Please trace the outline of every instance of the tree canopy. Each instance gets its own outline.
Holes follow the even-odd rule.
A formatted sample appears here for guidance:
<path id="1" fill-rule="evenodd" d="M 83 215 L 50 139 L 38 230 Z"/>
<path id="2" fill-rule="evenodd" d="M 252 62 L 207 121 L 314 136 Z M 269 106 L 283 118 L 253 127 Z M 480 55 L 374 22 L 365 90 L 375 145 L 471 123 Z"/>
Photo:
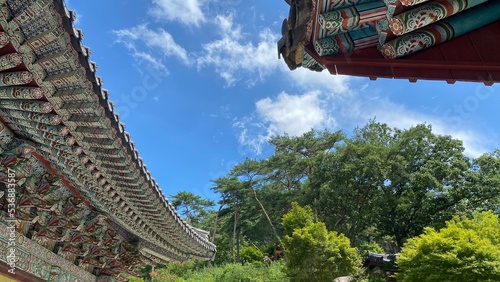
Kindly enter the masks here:
<path id="1" fill-rule="evenodd" d="M 182 191 L 170 197 L 172 200 L 172 205 L 184 216 L 188 224 L 197 225 L 207 214 L 207 208 L 216 205 L 213 201 L 201 198 L 201 197 L 190 192 Z"/>
<path id="2" fill-rule="evenodd" d="M 332 231 L 328 231 L 324 223 L 311 221 L 313 216 L 312 211 L 309 207 L 302 208 L 294 203 L 290 212 L 283 216 L 283 224 L 288 232 L 284 239 L 284 243 L 287 250 L 288 263 L 285 271 L 292 281 L 331 281 L 340 276 L 350 275 L 355 273 L 361 261 L 356 249 L 351 247 L 349 239 L 342 234 Z"/>
<path id="3" fill-rule="evenodd" d="M 401 271 L 398 275 L 398 281 L 410 282 L 417 281 L 427 282 L 442 281 L 500 281 L 500 222 L 498 217 L 491 212 L 475 213 L 474 218 L 470 219 L 464 216 L 454 218 L 446 223 L 446 227 L 438 231 L 432 228 L 426 228 L 422 235 L 408 240 L 401 252 L 397 261 Z"/>
<path id="4" fill-rule="evenodd" d="M 313 263 L 319 263 L 316 258 L 323 258 L 325 264 L 316 268 L 320 269 L 327 265 L 333 272 L 340 265 L 335 255 L 344 252 L 348 257 L 355 246 L 360 253 L 370 250 L 398 253 L 407 242 L 415 242 L 411 238 L 424 234 L 438 234 L 438 230 L 451 227 L 450 222 L 458 222 L 454 216 L 466 216 L 470 218 L 477 212 L 486 211 L 500 214 L 500 150 L 474 158 L 465 154 L 463 142 L 450 136 L 435 134 L 429 124 L 422 124 L 406 129 L 392 128 L 385 124 L 371 121 L 364 126 L 356 129 L 349 135 L 342 132 L 316 131 L 312 130 L 300 136 L 283 135 L 272 137 L 268 143 L 274 147 L 274 154 L 262 159 L 246 159 L 232 168 L 225 176 L 213 180 L 213 191 L 220 196 L 217 204 L 185 191 L 172 196 L 172 202 L 182 216 L 194 226 L 211 231 L 211 239 L 217 246 L 216 265 L 256 261 L 255 254 L 268 253 L 272 259 L 287 258 L 289 266 L 294 264 L 294 255 L 308 247 L 311 251 L 300 256 L 314 258 Z M 465 235 L 471 232 L 462 224 L 455 223 L 458 234 Z M 341 271 L 332 273 L 344 275 L 350 271 Z M 286 267 L 291 276 L 294 269 Z M 295 243 L 303 248 L 296 250 Z"/>

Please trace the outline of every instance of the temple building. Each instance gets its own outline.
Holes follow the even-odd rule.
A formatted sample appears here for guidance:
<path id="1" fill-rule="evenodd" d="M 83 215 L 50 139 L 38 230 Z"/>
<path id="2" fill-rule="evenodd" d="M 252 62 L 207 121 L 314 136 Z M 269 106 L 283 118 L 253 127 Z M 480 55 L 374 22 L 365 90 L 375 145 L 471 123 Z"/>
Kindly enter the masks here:
<path id="1" fill-rule="evenodd" d="M 284 20 L 281 32 L 283 37 L 278 43 L 278 51 L 291 70 L 302 67 L 317 71 L 327 69 L 333 75 L 348 75 L 368 77 L 373 80 L 379 78 L 403 78 L 414 82 L 419 79 L 442 80 L 452 83 L 459 81 L 483 82 L 486 86 L 500 81 L 500 53 L 497 48 L 500 44 L 500 0 L 284 0 L 291 6 L 288 18 Z"/>
<path id="2" fill-rule="evenodd" d="M 102 79 L 96 75 L 96 64 L 90 60 L 90 49 L 82 45 L 83 32 L 74 27 L 75 14 L 67 10 L 63 0 L 0 0 L 0 207 L 0 281 L 9 281 L 123 281 L 122 273 L 138 276 L 134 271 L 136 267 L 191 259 L 210 260 L 215 256 L 216 246 L 210 242 L 208 232 L 194 228 L 183 221 L 166 198 L 144 163 L 110 102 L 108 92 L 102 88 Z"/>

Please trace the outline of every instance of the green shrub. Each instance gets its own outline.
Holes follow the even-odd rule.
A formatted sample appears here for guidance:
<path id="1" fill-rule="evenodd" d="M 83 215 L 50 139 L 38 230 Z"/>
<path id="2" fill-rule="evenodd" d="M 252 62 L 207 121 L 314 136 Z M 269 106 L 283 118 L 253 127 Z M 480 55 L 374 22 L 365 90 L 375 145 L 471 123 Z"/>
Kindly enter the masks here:
<path id="1" fill-rule="evenodd" d="M 380 254 L 383 254 L 384 252 L 383 248 L 377 243 L 375 242 L 372 242 L 368 243 L 364 243 L 359 246 L 359 252 L 362 256 L 366 256 L 368 253 L 369 252 Z"/>
<path id="2" fill-rule="evenodd" d="M 476 214 L 473 219 L 455 217 L 450 221 L 439 232 L 431 228 L 426 228 L 423 234 L 418 237 L 408 240 L 398 258 L 397 263 L 401 271 L 397 276 L 398 281 L 409 282 L 417 281 L 421 282 L 464 281 L 500 281 L 500 224 L 498 216 L 490 212 Z"/>
<path id="3" fill-rule="evenodd" d="M 179 277 L 169 272 L 167 268 L 163 268 L 157 272 L 157 279 L 152 281 L 171 282 L 171 281 L 180 282 L 284 282 L 289 281 L 286 275 L 283 271 L 285 264 L 281 262 L 274 262 L 268 266 L 261 264 L 249 264 L 245 265 L 237 264 L 227 264 L 217 267 L 203 268 L 198 271 L 191 271 L 185 272 L 185 276 Z"/>
<path id="4" fill-rule="evenodd" d="M 129 282 L 147 282 L 142 278 L 131 277 L 129 280 Z"/>
<path id="5" fill-rule="evenodd" d="M 240 256 L 242 262 L 246 263 L 250 263 L 259 262 L 262 260 L 263 256 L 262 252 L 256 248 L 252 246 L 246 246 L 241 249 Z"/>
<path id="6" fill-rule="evenodd" d="M 156 276 L 155 274 L 152 278 L 152 281 L 157 282 L 174 282 L 177 280 L 178 276 L 170 272 L 169 272 L 168 268 L 161 268 L 156 271 Z"/>
<path id="7" fill-rule="evenodd" d="M 287 252 L 288 263 L 285 271 L 292 281 L 331 281 L 340 276 L 350 275 L 356 273 L 360 263 L 361 259 L 355 248 L 350 247 L 350 242 L 348 238 L 341 234 L 327 230 L 325 224 L 321 222 L 312 223 L 313 214 L 311 208 L 307 207 L 303 208 L 294 204 L 291 211 L 283 216 L 283 225 L 287 231 L 284 241 Z"/>

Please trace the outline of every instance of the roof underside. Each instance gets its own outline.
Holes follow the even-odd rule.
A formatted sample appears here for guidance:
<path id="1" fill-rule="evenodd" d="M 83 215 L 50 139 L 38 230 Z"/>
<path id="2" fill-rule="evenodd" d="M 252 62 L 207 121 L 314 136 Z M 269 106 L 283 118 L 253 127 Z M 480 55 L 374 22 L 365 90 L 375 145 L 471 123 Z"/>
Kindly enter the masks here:
<path id="1" fill-rule="evenodd" d="M 204 233 L 186 224 L 167 200 L 136 151 L 128 133 L 124 129 L 108 98 L 108 92 L 102 88 L 102 79 L 96 75 L 96 64 L 89 60 L 90 49 L 82 45 L 83 32 L 73 27 L 74 13 L 67 10 L 62 0 L 0 0 L 0 119 L 5 128 L 1 134 L 13 135 L 7 139 L 0 140 L 3 161 L 8 163 L 8 152 L 16 152 L 16 162 L 23 160 L 34 163 L 48 175 L 52 175 L 57 180 L 51 189 L 66 189 L 70 192 L 71 204 L 96 214 L 92 219 L 114 232 L 115 236 L 131 246 L 139 258 L 147 262 L 175 260 L 182 261 L 189 258 L 212 259 L 215 253 L 215 247 Z M 28 206 L 41 214 L 47 213 L 42 206 L 52 204 L 44 193 L 41 204 Z M 52 208 L 48 216 L 69 217 L 56 208 Z M 32 182 L 41 181 L 40 175 Z M 22 153 L 19 148 L 29 148 Z"/>
<path id="2" fill-rule="evenodd" d="M 291 70 L 300 66 L 321 72 L 325 67 L 332 74 L 363 76 L 371 79 L 382 78 L 403 78 L 414 82 L 419 79 L 442 80 L 452 83 L 456 81 L 465 81 L 482 82 L 489 85 L 500 81 L 500 54 L 493 46 L 500 45 L 500 24 L 498 11 L 492 11 L 489 18 L 491 22 L 484 21 L 476 24 L 474 15 L 480 12 L 486 15 L 489 10 L 499 9 L 500 0 L 474 1 L 482 4 L 454 12 L 448 5 L 445 8 L 438 6 L 447 1 L 395 0 L 351 0 L 347 1 L 329 0 L 291 0 L 290 16 L 284 21 L 282 31 L 283 37 L 278 44 L 278 49 Z M 393 26 L 395 22 L 403 22 L 402 26 L 409 29 L 410 23 L 418 21 L 410 16 L 417 11 L 431 19 L 436 10 L 451 14 L 439 21 L 433 22 L 422 17 L 417 20 L 429 22 L 428 25 L 408 31 L 395 30 Z M 385 3 L 387 7 L 383 14 L 373 7 L 371 13 L 362 10 L 379 2 Z M 386 47 L 391 44 L 398 47 L 397 52 L 411 52 L 397 58 L 392 58 L 391 49 Z M 432 34 L 433 43 L 423 40 L 428 34 Z M 450 27 L 446 38 L 442 26 Z M 393 32 L 409 32 L 398 36 Z M 468 30 L 469 26 L 475 24 L 477 28 Z M 330 20 L 330 26 L 324 23 L 325 19 Z M 366 34 L 360 36 L 360 29 Z"/>

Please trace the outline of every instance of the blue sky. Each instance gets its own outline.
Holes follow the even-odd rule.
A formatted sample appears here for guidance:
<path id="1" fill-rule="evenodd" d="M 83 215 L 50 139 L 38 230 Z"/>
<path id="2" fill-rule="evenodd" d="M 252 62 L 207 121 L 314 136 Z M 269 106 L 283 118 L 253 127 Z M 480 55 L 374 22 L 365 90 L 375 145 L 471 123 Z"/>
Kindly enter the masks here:
<path id="1" fill-rule="evenodd" d="M 313 128 L 318 129 L 341 130 L 350 134 L 355 127 L 364 125 L 373 117 L 394 127 L 408 128 L 419 123 L 430 123 L 436 133 L 451 135 L 464 141 L 467 154 L 474 156 L 500 148 L 500 126 L 498 122 L 498 106 L 500 102 L 500 85 L 488 87 L 475 83 L 458 83 L 451 85 L 441 82 L 393 80 L 381 79 L 374 81 L 367 79 L 316 73 L 303 69 L 289 71 L 283 61 L 277 58 L 276 43 L 280 36 L 281 22 L 288 15 L 289 7 L 284 1 L 259 0 L 255 1 L 229 0 L 69 0 L 66 5 L 77 12 L 77 27 L 84 31 L 84 44 L 92 49 L 91 59 L 98 64 L 98 75 L 103 78 L 104 84 L 140 154 L 167 196 L 186 190 L 207 198 L 217 199 L 210 189 L 212 179 L 225 175 L 230 168 L 246 158 L 262 158 L 273 152 L 266 142 L 270 136 L 286 132 L 292 135 L 299 135 Z"/>

